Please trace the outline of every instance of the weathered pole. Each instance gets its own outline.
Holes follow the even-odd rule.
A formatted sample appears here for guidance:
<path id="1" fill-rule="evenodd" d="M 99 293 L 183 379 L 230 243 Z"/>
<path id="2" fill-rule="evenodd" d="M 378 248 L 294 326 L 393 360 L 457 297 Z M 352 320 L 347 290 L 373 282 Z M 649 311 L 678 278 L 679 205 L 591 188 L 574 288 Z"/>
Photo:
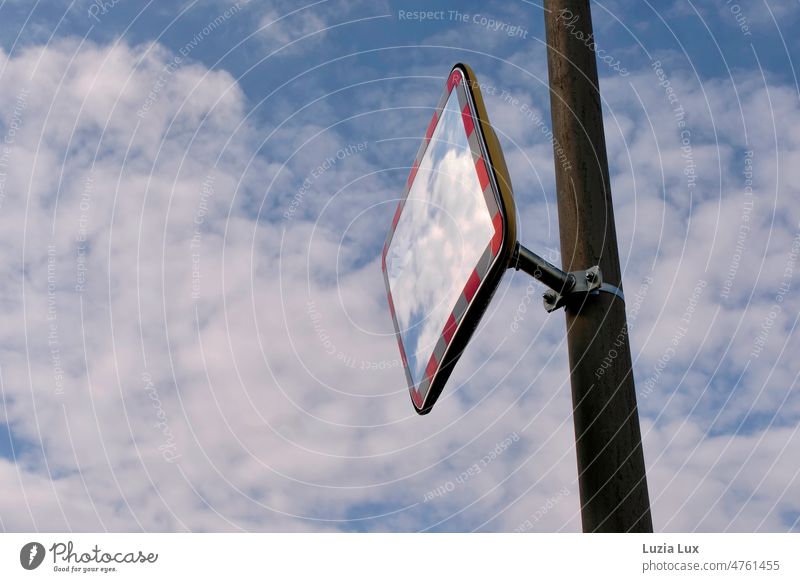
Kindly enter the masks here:
<path id="1" fill-rule="evenodd" d="M 588 532 L 652 532 L 652 525 L 624 302 L 613 294 L 600 293 L 588 298 L 580 307 L 568 306 L 566 310 L 574 421 L 583 529 Z M 580 271 L 599 264 L 604 281 L 621 289 L 621 273 L 614 219 L 589 0 L 544 0 L 545 18 L 559 221 L 562 262 L 565 271 Z"/>

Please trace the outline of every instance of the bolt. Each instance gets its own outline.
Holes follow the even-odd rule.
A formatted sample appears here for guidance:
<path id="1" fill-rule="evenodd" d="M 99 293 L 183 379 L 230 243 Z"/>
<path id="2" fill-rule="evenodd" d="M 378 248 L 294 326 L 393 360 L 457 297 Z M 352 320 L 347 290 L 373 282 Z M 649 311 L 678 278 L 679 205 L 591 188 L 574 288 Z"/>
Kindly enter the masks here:
<path id="1" fill-rule="evenodd" d="M 595 281 L 596 277 L 596 273 L 592 271 L 587 271 L 585 276 L 586 280 L 590 283 Z"/>

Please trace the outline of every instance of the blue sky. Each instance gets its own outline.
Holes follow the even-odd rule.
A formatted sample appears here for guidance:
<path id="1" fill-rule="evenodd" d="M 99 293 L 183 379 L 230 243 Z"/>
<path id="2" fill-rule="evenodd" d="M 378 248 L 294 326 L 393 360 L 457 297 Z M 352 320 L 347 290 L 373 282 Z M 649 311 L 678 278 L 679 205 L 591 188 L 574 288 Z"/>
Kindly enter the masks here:
<path id="1" fill-rule="evenodd" d="M 411 164 L 452 64 L 467 61 L 485 86 L 486 105 L 506 155 L 517 202 L 523 244 L 558 263 L 558 235 L 542 6 L 532 2 L 222 2 L 24 2 L 0 1 L 0 253 L 0 394 L 3 404 L 0 433 L 0 527 L 8 531 L 518 531 L 579 531 L 580 519 L 563 315 L 540 308 L 541 288 L 519 273 L 509 272 L 432 414 L 417 418 L 409 401 L 383 290 L 379 253 Z M 676 2 L 592 2 L 596 42 L 609 60 L 598 65 L 654 525 L 661 531 L 786 531 L 800 528 L 798 312 L 800 117 L 796 66 L 800 6 L 796 0 Z M 426 22 L 407 15 L 420 9 L 439 13 Z"/>

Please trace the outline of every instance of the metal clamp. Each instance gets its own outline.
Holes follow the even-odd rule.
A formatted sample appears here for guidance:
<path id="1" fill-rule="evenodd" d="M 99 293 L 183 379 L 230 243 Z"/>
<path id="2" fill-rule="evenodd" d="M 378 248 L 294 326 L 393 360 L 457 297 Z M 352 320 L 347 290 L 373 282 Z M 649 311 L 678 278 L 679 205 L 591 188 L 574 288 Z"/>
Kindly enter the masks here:
<path id="1" fill-rule="evenodd" d="M 562 293 L 552 290 L 546 291 L 543 295 L 543 301 L 546 312 L 552 312 L 571 303 L 584 302 L 589 295 L 597 295 L 602 292 L 611 294 L 624 301 L 624 295 L 621 289 L 617 287 L 602 281 L 602 273 L 599 266 L 594 266 L 584 271 L 570 272 L 574 277 L 575 284 L 569 289 Z"/>

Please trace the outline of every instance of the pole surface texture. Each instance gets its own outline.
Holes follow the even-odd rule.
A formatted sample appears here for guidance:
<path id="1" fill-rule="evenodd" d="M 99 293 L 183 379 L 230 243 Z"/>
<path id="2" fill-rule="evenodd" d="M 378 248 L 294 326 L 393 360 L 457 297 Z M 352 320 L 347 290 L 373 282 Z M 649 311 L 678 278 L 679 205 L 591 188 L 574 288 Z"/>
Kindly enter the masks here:
<path id="1" fill-rule="evenodd" d="M 583 530 L 587 532 L 651 532 L 652 526 L 624 302 L 608 292 L 589 297 L 579 308 L 567 308 L 566 317 Z M 590 11 L 588 0 L 544 0 L 545 18 L 559 220 L 562 262 L 565 271 L 578 271 L 599 264 L 604 281 L 621 288 L 621 273 L 614 219 Z"/>

